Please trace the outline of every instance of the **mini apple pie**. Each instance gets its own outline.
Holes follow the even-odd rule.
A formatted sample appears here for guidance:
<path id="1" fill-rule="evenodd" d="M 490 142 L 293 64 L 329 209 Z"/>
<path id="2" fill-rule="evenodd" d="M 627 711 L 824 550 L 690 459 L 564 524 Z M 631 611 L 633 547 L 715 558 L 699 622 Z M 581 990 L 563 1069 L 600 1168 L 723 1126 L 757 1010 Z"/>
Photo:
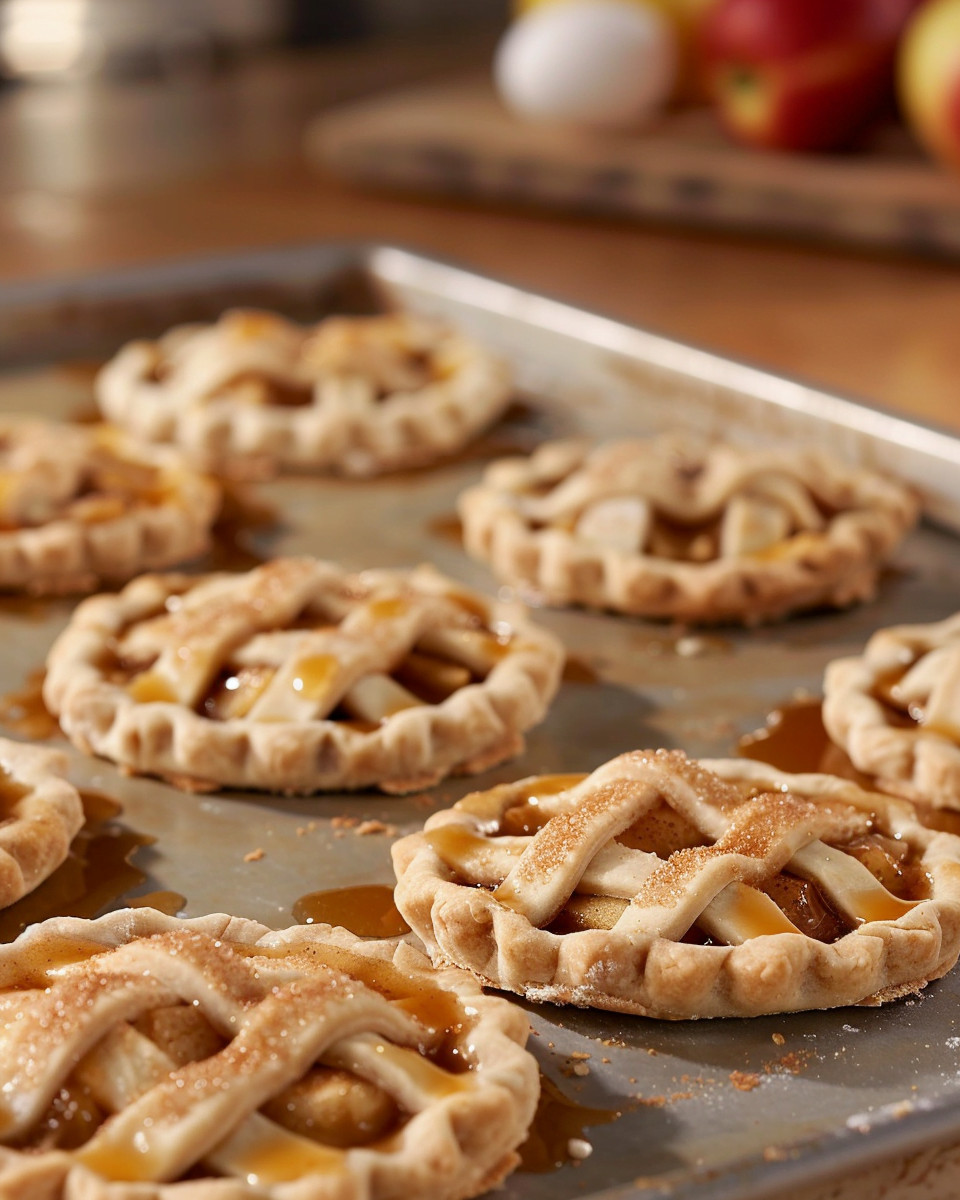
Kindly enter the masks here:
<path id="1" fill-rule="evenodd" d="M 480 485 L 465 491 L 459 503 L 466 549 L 507 583 L 530 587 L 552 605 L 577 604 L 639 616 L 698 622 L 740 621 L 753 623 L 821 605 L 843 606 L 873 596 L 880 567 L 918 518 L 918 503 L 907 487 L 868 471 L 852 468 L 814 451 L 754 450 L 723 444 L 706 445 L 675 435 L 608 442 L 594 449 L 579 441 L 548 442 L 528 458 L 503 459 L 490 465 Z"/>
<path id="2" fill-rule="evenodd" d="M 521 1011 L 501 999 L 487 998 L 463 971 L 434 972 L 424 954 L 401 940 L 362 942 L 341 928 L 301 926 L 275 933 L 251 921 L 221 915 L 182 921 L 146 909 L 120 911 L 95 921 L 59 918 L 32 927 L 0 951 L 0 1192 L 7 1197 L 84 1197 L 88 1200 L 267 1197 L 279 1200 L 393 1200 L 404 1196 L 464 1200 L 496 1184 L 512 1169 L 538 1100 L 538 1066 L 524 1048 L 529 1023 Z"/>
<path id="3" fill-rule="evenodd" d="M 828 665 L 824 683 L 823 721 L 832 740 L 845 751 L 857 769 L 874 778 L 878 787 L 918 803 L 960 810 L 960 612 L 944 621 L 926 625 L 899 626 L 881 630 L 870 638 L 861 657 L 837 660 Z"/>
<path id="4" fill-rule="evenodd" d="M 90 590 L 102 583 L 122 583 L 143 570 L 171 566 L 203 554 L 221 501 L 217 484 L 186 465 L 181 454 L 171 448 L 141 446 L 119 431 L 106 426 L 77 427 L 28 418 L 0 416 L 0 589 L 24 589 L 36 595 Z"/>
<path id="5" fill-rule="evenodd" d="M 184 787 L 231 786 L 295 793 L 377 786 L 389 793 L 433 785 L 449 773 L 475 773 L 521 752 L 524 731 L 541 720 L 558 686 L 564 655 L 557 639 L 528 622 L 523 608 L 485 600 L 424 566 L 412 571 L 370 571 L 353 575 L 336 565 L 308 558 L 278 559 L 244 575 L 142 576 L 117 595 L 97 596 L 81 604 L 49 655 L 43 698 L 70 738 L 85 751 L 105 756 L 133 772 L 161 775 Z"/>
<path id="6" fill-rule="evenodd" d="M 283 469 L 331 471 L 352 476 L 366 476 L 428 463 L 459 450 L 499 416 L 510 399 L 511 381 L 505 365 L 462 334 L 424 318 L 399 314 L 368 318 L 331 318 L 307 328 L 268 313 L 232 310 L 214 324 L 176 327 L 157 342 L 130 342 L 101 372 L 96 387 L 104 415 L 145 440 L 176 442 L 207 469 L 236 477 L 267 475 Z"/>
<path id="7" fill-rule="evenodd" d="M 84 824 L 83 806 L 77 790 L 64 778 L 67 768 L 67 756 L 56 750 L 26 745 L 0 738 L 0 908 L 8 906 L 33 890 L 53 873 L 67 858 L 71 842 Z"/>
<path id="8" fill-rule="evenodd" d="M 827 775 L 787 775 L 765 764 L 741 760 L 694 763 L 677 750 L 622 754 L 588 776 L 536 777 L 471 795 L 429 819 L 424 831 L 395 842 L 396 904 L 437 963 L 464 966 L 485 983 L 539 1000 L 590 1006 L 668 1019 L 755 1015 L 889 1000 L 917 990 L 952 968 L 960 952 L 960 838 L 920 826 L 910 805 Z"/>

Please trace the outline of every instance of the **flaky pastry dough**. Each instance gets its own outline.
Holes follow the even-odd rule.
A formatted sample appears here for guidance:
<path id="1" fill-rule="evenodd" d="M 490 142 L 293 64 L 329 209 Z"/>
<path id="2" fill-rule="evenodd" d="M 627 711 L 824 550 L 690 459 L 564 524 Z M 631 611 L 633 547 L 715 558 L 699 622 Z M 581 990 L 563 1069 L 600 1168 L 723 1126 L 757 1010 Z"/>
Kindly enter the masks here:
<path id="1" fill-rule="evenodd" d="M 228 1197 L 268 1197 L 272 1200 L 392 1200 L 404 1196 L 464 1200 L 499 1182 L 517 1162 L 516 1150 L 533 1116 L 538 1090 L 537 1064 L 523 1048 L 529 1028 L 523 1013 L 502 1000 L 485 997 L 465 972 L 434 972 L 424 954 L 403 941 L 366 941 L 330 926 L 301 926 L 274 933 L 256 922 L 220 915 L 182 921 L 142 908 L 117 912 L 95 921 L 59 918 L 33 927 L 0 951 L 0 1194 L 51 1200 L 224 1200 Z"/>
<path id="2" fill-rule="evenodd" d="M 960 838 L 921 827 L 909 805 L 829 775 L 786 775 L 765 764 L 743 760 L 692 762 L 677 751 L 625 753 L 586 777 L 536 777 L 469 796 L 393 846 L 397 906 L 437 963 L 464 966 L 485 983 L 540 1000 L 610 1009 L 669 1019 L 754 1015 L 882 1001 L 915 991 L 952 968 L 960 952 Z"/>
<path id="3" fill-rule="evenodd" d="M 428 463 L 458 451 L 500 415 L 510 399 L 511 383 L 507 366 L 465 336 L 426 318 L 400 314 L 368 318 L 330 318 L 312 327 L 298 326 L 278 316 L 254 311 L 231 311 L 214 324 L 176 327 L 156 342 L 138 341 L 127 344 L 97 377 L 98 399 L 105 416 L 147 441 L 175 441 L 203 467 L 233 477 L 267 476 L 283 469 L 328 471 L 351 476 L 367 476 Z"/>
<path id="4" fill-rule="evenodd" d="M 352 574 L 337 565 L 308 558 L 278 559 L 244 575 L 140 577 L 117 595 L 96 596 L 81 604 L 49 655 L 43 697 L 69 737 L 85 751 L 107 757 L 133 772 L 162 775 L 185 787 L 230 786 L 294 793 L 376 786 L 393 793 L 431 786 L 449 773 L 475 773 L 522 751 L 523 732 L 541 720 L 558 686 L 564 656 L 560 642 L 528 620 L 522 607 L 485 600 L 429 568 Z"/>
<path id="5" fill-rule="evenodd" d="M 458 504 L 468 553 L 489 565 L 499 580 L 533 590 L 550 605 L 582 605 L 640 616 L 704 623 L 731 621 L 755 623 L 820 605 L 842 606 L 873 597 L 880 567 L 917 519 L 918 501 L 906 487 L 870 471 L 852 468 L 816 451 L 751 450 L 720 443 L 708 445 L 677 435 L 609 442 L 593 449 L 581 441 L 550 442 L 526 458 L 510 458 L 491 463 L 480 484 L 463 493 Z"/>
<path id="6" fill-rule="evenodd" d="M 67 858 L 71 842 L 84 824 L 84 810 L 79 793 L 65 778 L 68 758 L 61 751 L 0 739 L 0 907 L 6 907 L 33 890 L 56 870 Z"/>
<path id="7" fill-rule="evenodd" d="M 220 489 L 214 481 L 198 473 L 172 448 L 140 445 L 119 430 L 104 426 L 80 427 L 19 416 L 0 418 L 0 587 L 41 594 L 89 591 L 101 584 L 123 583 L 141 571 L 173 566 L 198 556 L 208 548 L 210 531 L 220 505 Z"/>
<path id="8" fill-rule="evenodd" d="M 823 720 L 831 739 L 845 750 L 856 768 L 875 779 L 877 786 L 918 803 L 960 810 L 960 613 L 940 622 L 923 625 L 906 625 L 880 630 L 870 638 L 861 656 L 836 660 L 827 667 L 824 683 Z"/>

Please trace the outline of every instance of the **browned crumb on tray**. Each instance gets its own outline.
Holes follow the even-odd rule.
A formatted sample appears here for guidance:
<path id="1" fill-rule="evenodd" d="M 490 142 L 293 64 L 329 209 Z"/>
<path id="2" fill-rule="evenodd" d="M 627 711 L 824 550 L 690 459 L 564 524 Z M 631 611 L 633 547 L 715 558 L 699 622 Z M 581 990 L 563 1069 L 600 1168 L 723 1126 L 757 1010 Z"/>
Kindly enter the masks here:
<path id="1" fill-rule="evenodd" d="M 760 1086 L 761 1082 L 761 1078 L 757 1073 L 735 1070 L 729 1074 L 730 1081 L 734 1088 L 740 1091 L 749 1092 Z"/>
<path id="2" fill-rule="evenodd" d="M 265 857 L 265 851 L 259 847 L 244 855 L 243 860 L 245 863 L 249 863 L 259 861 Z"/>

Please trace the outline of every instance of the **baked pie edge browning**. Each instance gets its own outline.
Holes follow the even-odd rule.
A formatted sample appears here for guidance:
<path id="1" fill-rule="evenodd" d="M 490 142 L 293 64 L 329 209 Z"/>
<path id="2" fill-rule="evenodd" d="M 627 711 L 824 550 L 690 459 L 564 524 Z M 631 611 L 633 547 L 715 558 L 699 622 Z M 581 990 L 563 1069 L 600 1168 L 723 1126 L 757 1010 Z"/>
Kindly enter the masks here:
<path id="1" fill-rule="evenodd" d="M 539 1090 L 537 1063 L 525 1048 L 530 1027 L 522 1011 L 502 999 L 485 996 L 467 972 L 434 970 L 426 956 L 405 939 L 366 941 L 330 926 L 299 926 L 275 932 L 251 920 L 221 914 L 184 920 L 142 909 L 117 911 L 94 921 L 60 917 L 32 927 L 14 943 L 0 947 L 0 1019 L 14 1008 L 0 1035 L 11 1051 L 0 1056 L 0 1074 L 7 1077 L 0 1104 L 7 1145 L 0 1144 L 0 1189 L 12 1195 L 87 1196 L 94 1200 L 175 1200 L 176 1196 L 266 1195 L 283 1200 L 365 1200 L 427 1194 L 440 1200 L 465 1200 L 497 1184 L 518 1162 L 516 1150 L 531 1123 Z M 397 1115 L 383 1131 L 326 1146 L 278 1115 L 272 1100 L 296 1099 L 297 1083 L 318 1059 L 385 1092 Z M 57 1096 L 79 1082 L 105 1122 L 75 1149 L 18 1149 L 40 1137 L 42 1121 L 57 1114 Z M 163 1039 L 150 1045 L 139 1020 L 172 1005 L 211 1023 L 223 1044 L 169 1063 Z M 40 990 L 18 1018 L 17 978 Z M 48 1055 L 34 1054 L 43 1041 L 70 1044 Z M 60 1013 L 59 1020 L 35 1026 L 48 1007 Z M 210 1102 L 218 1110 L 212 1121 L 196 1111 Z M 442 1027 L 451 1012 L 469 1023 Z M 30 1039 L 26 1060 L 15 1050 Z"/>
<path id="2" fill-rule="evenodd" d="M 539 799 L 543 818 L 549 814 L 554 792 L 578 791 L 579 800 L 566 803 L 575 841 L 562 826 L 540 830 L 541 848 L 523 862 L 529 839 L 493 834 L 518 797 L 537 796 L 538 777 L 474 795 L 429 819 L 424 829 L 393 844 L 397 906 L 437 963 L 465 966 L 487 984 L 524 994 L 530 1000 L 603 1008 L 667 1019 L 753 1015 L 879 1002 L 916 991 L 954 966 L 960 951 L 960 838 L 921 827 L 908 804 L 824 775 L 791 776 L 749 760 L 690 761 L 680 751 L 648 751 L 621 755 L 578 783 L 547 780 L 549 800 Z M 803 833 L 822 826 L 830 801 L 875 813 L 919 854 L 919 863 L 933 881 L 931 897 L 910 904 L 882 895 L 862 900 L 862 911 L 896 917 L 882 920 L 847 919 L 845 935 L 826 943 L 798 931 L 761 894 L 742 884 L 764 876 L 763 838 L 772 860 L 791 861 L 790 851 L 819 840 Z M 691 806 L 723 835 L 716 808 L 701 798 L 736 779 L 767 789 L 764 837 L 757 843 L 746 808 L 734 833 L 747 849 L 738 864 L 735 851 L 698 861 L 697 844 L 657 868 L 655 885 L 618 875 L 633 854 L 590 825 L 598 816 L 610 829 L 623 830 L 642 790 L 667 786 L 696 799 Z M 574 899 L 590 901 L 595 888 L 603 896 L 620 895 L 608 927 L 553 932 L 548 928 Z M 709 919 L 717 929 L 748 930 L 737 944 L 694 944 L 680 939 Z M 813 861 L 817 885 L 831 874 L 826 861 Z M 725 890 L 723 903 L 717 899 L 719 885 L 737 884 L 741 895 Z M 526 915 L 543 905 L 537 920 Z"/>
<path id="3" fill-rule="evenodd" d="M 48 657 L 43 698 L 69 737 L 85 752 L 107 757 L 132 772 L 162 776 L 182 786 L 235 786 L 296 794 L 377 786 L 387 792 L 405 792 L 431 786 L 450 773 L 473 774 L 521 752 L 524 732 L 542 719 L 558 687 L 565 652 L 553 634 L 529 621 L 523 607 L 481 597 L 427 566 L 405 571 L 368 571 L 356 576 L 331 563 L 305 558 L 277 559 L 244 575 L 188 578 L 176 575 L 143 575 L 118 594 L 93 597 L 81 604 Z M 423 702 L 375 723 L 333 719 L 210 719 L 183 703 L 135 700 L 126 686 L 109 681 L 102 663 L 123 632 L 163 613 L 166 604 L 191 589 L 222 585 L 237 590 L 237 604 L 226 615 L 244 627 L 236 642 L 254 641 L 259 627 L 245 619 L 259 620 L 265 603 L 295 614 L 329 589 L 332 595 L 359 585 L 368 590 L 350 613 L 390 607 L 399 588 L 411 601 L 417 624 L 405 643 L 402 631 L 393 640 L 399 657 L 408 654 L 431 629 L 431 616 L 448 604 L 479 605 L 488 615 L 486 638 L 499 652 L 488 673 L 435 703 Z M 336 626 L 325 642 L 348 652 L 361 673 L 392 670 L 392 664 L 370 665 L 379 651 L 378 630 L 390 634 L 378 617 L 356 625 L 348 637 Z M 325 671 L 336 676 L 335 655 L 325 652 L 318 657 Z M 201 661 L 205 647 L 199 638 L 185 653 Z M 488 628 L 509 628 L 503 645 Z M 179 647 L 167 646 L 175 659 Z"/>
<path id="4" fill-rule="evenodd" d="M 63 455 L 65 438 L 76 443 L 78 456 L 104 453 L 129 466 L 159 475 L 166 496 L 154 502 L 123 503 L 123 511 L 86 520 L 66 513 L 35 525 L 0 529 L 0 589 L 22 589 L 36 595 L 63 594 L 94 590 L 97 585 L 124 583 L 142 571 L 173 567 L 203 554 L 210 546 L 210 532 L 220 507 L 221 491 L 218 483 L 190 466 L 181 452 L 172 447 L 143 445 L 121 431 L 105 427 L 63 426 L 33 417 L 1 416 L 0 439 L 56 440 L 55 460 Z M 18 472 L 12 469 L 3 485 L 6 492 Z"/>
<path id="5" fill-rule="evenodd" d="M 18 743 L 0 737 L 0 908 L 4 908 L 31 892 L 67 859 L 71 842 L 84 824 L 84 811 L 79 793 L 64 777 L 68 767 L 67 757 L 62 751 Z"/>
<path id="6" fill-rule="evenodd" d="M 147 441 L 173 441 L 206 469 L 239 478 L 268 477 L 282 470 L 322 470 L 360 478 L 427 464 L 455 453 L 495 421 L 509 403 L 513 382 L 506 364 L 464 334 L 439 322 L 411 314 L 395 313 L 369 318 L 333 317 L 304 328 L 271 313 L 237 310 L 226 313 L 213 325 L 175 327 L 157 341 L 129 342 L 102 370 L 97 382 L 98 400 L 104 415 Z M 330 368 L 309 361 L 309 347 L 331 327 L 370 331 L 374 342 L 433 342 L 433 352 L 444 366 L 443 374 L 419 387 L 390 394 L 384 403 L 374 397 L 362 375 Z M 246 402 L 242 396 L 248 375 L 268 388 L 275 384 L 314 393 L 312 401 L 296 406 Z M 192 378 L 182 379 L 175 371 L 195 351 Z"/>
<path id="7" fill-rule="evenodd" d="M 857 769 L 875 778 L 877 787 L 919 804 L 960 811 L 960 612 L 936 623 L 893 626 L 873 633 L 860 656 L 833 660 L 824 673 L 823 722 L 831 739 L 846 752 Z M 921 681 L 918 720 L 909 716 L 916 697 L 905 696 L 894 706 L 895 690 L 933 653 L 942 659 L 936 679 Z M 936 709 L 931 726 L 924 723 L 932 700 Z M 926 670 L 934 665 L 928 660 Z"/>
<path id="8" fill-rule="evenodd" d="M 793 612 L 825 605 L 843 607 L 874 597 L 880 568 L 919 517 L 917 496 L 897 481 L 860 468 L 850 468 L 818 452 L 748 451 L 720 442 L 696 450 L 696 443 L 675 434 L 652 439 L 622 439 L 593 446 L 579 439 L 546 443 L 527 459 L 502 459 L 490 465 L 480 483 L 462 492 L 458 502 L 466 550 L 504 582 L 530 588 L 553 606 L 579 605 L 633 615 L 710 624 L 734 621 L 750 624 L 779 619 Z M 550 486 L 558 489 L 589 462 L 592 454 L 636 444 L 665 455 L 678 451 L 709 456 L 712 449 L 742 459 L 746 473 L 782 472 L 811 485 L 818 475 L 829 477 L 834 491 L 848 490 L 861 506 L 835 513 L 822 529 L 799 532 L 766 551 L 698 561 L 681 560 L 593 543 L 562 527 L 535 528 L 522 509 L 522 491 L 539 486 L 535 463 L 556 457 L 560 470 Z"/>

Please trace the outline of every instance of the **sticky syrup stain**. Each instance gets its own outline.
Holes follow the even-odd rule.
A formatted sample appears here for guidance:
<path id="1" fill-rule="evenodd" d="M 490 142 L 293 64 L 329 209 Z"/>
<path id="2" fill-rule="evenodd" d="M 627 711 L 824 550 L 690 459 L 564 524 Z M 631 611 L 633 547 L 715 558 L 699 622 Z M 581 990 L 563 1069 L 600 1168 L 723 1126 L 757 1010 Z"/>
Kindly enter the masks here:
<path id="1" fill-rule="evenodd" d="M 428 534 L 440 540 L 456 546 L 462 546 L 463 538 L 462 522 L 457 514 L 446 514 L 433 518 L 428 522 L 426 527 Z"/>
<path id="2" fill-rule="evenodd" d="M 131 908 L 151 908 L 170 916 L 175 916 L 184 909 L 186 902 L 186 897 L 176 892 L 168 890 L 156 890 L 130 899 L 128 903 Z"/>
<path id="3" fill-rule="evenodd" d="M 518 1149 L 521 1160 L 519 1171 L 523 1173 L 547 1173 L 555 1171 L 576 1159 L 570 1152 L 570 1142 L 590 1141 L 585 1132 L 590 1128 L 612 1123 L 622 1116 L 622 1111 L 592 1108 L 580 1104 L 564 1095 L 552 1081 L 541 1074 L 541 1091 L 537 1109 L 527 1139 Z"/>
<path id="4" fill-rule="evenodd" d="M 584 685 L 597 685 L 601 683 L 601 678 L 597 671 L 587 660 L 581 659 L 573 655 L 568 654 L 563 668 L 562 681 L 566 683 L 574 683 Z"/>
<path id="5" fill-rule="evenodd" d="M 32 892 L 0 913 L 0 942 L 11 942 L 29 925 L 56 916 L 94 917 L 125 894 L 143 883 L 148 875 L 130 861 L 139 848 L 153 844 L 156 839 L 130 829 L 115 822 L 123 809 L 116 801 L 100 792 L 81 791 L 86 822 L 73 842 L 67 859 L 53 874 Z"/>
<path id="6" fill-rule="evenodd" d="M 379 885 L 360 885 L 344 888 L 323 890 L 304 895 L 294 902 L 292 916 L 300 924 L 324 923 L 345 928 L 361 937 L 379 938 L 399 936 L 408 932 L 410 928 L 395 906 L 392 887 Z"/>
<path id="7" fill-rule="evenodd" d="M 60 729 L 57 719 L 49 713 L 44 704 L 42 690 L 46 671 L 41 668 L 29 673 L 22 688 L 0 696 L 0 725 L 6 730 L 32 740 L 42 740 L 60 735 Z"/>
<path id="8" fill-rule="evenodd" d="M 39 622 L 61 613 L 65 615 L 70 611 L 71 601 L 67 596 L 37 596 L 25 593 L 0 592 L 0 616 Z"/>
<path id="9" fill-rule="evenodd" d="M 283 529 L 277 510 L 257 497 L 250 488 L 233 482 L 221 481 L 223 496 L 221 509 L 212 531 L 212 542 L 205 566 L 212 570 L 239 572 L 250 570 L 264 563 L 270 556 L 268 549 L 259 550 L 258 542 L 277 536 Z"/>
<path id="10" fill-rule="evenodd" d="M 821 701 L 813 699 L 798 699 L 776 708 L 767 716 L 765 727 L 742 737 L 738 743 L 737 752 L 739 756 L 766 763 L 788 773 L 823 772 L 851 780 L 868 789 L 872 788 L 872 781 L 856 769 L 844 751 L 831 742 L 823 723 Z"/>

